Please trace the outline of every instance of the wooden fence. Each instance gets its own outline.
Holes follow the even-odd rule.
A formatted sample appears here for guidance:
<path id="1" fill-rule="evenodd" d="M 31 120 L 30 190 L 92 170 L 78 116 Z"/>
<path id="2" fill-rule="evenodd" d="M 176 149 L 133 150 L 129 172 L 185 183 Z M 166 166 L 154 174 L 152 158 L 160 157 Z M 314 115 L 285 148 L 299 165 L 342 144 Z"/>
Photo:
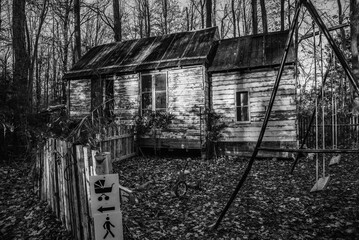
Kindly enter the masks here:
<path id="1" fill-rule="evenodd" d="M 325 143 L 326 148 L 332 148 L 333 146 L 339 148 L 353 148 L 352 144 L 357 144 L 359 141 L 359 118 L 355 116 L 341 114 L 337 114 L 335 123 L 329 116 L 325 117 L 324 127 Z M 299 140 L 302 142 L 310 124 L 311 116 L 301 116 L 298 118 Z M 315 119 L 312 124 L 307 138 L 305 144 L 310 148 L 315 148 L 316 144 L 315 140 L 316 132 Z M 318 144 L 321 149 L 323 145 L 323 126 L 320 114 L 319 116 L 318 121 Z"/>
<path id="2" fill-rule="evenodd" d="M 66 229 L 72 232 L 74 239 L 89 240 L 94 239 L 94 227 L 89 204 L 90 196 L 89 180 L 90 176 L 95 175 L 95 162 L 94 157 L 98 150 L 91 150 L 88 146 L 76 145 L 70 142 L 63 141 L 58 139 L 51 138 L 46 141 L 44 145 L 38 148 L 36 160 L 36 187 L 42 200 L 47 201 L 52 210 L 62 222 Z M 110 152 L 113 160 L 121 160 L 129 157 L 134 156 L 134 135 L 127 132 L 111 129 L 108 132 L 109 136 L 102 139 L 100 143 L 102 150 Z"/>

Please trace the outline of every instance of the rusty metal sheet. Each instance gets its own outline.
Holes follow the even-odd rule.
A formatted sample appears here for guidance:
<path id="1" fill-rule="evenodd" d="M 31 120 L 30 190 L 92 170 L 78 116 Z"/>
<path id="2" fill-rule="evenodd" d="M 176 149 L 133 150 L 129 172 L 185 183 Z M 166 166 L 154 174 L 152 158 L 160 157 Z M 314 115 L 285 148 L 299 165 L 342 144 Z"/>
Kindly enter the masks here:
<path id="1" fill-rule="evenodd" d="M 280 64 L 284 51 L 285 45 L 288 35 L 288 31 L 283 31 L 281 32 L 277 32 L 266 34 L 251 35 L 242 37 L 225 40 L 220 41 L 215 57 L 209 69 L 210 72 L 225 71 L 264 67 L 269 66 L 275 66 Z M 290 49 L 286 63 L 293 63 L 295 59 L 294 50 L 294 45 Z"/>
<path id="2" fill-rule="evenodd" d="M 145 38 L 136 40 L 132 40 L 102 45 L 94 48 L 84 55 L 76 65 L 70 71 L 65 74 L 64 78 L 68 79 L 77 78 L 83 76 L 88 76 L 94 71 L 98 74 L 107 74 L 124 72 L 153 70 L 161 68 L 181 66 L 182 65 L 193 65 L 204 64 L 213 47 L 215 41 L 218 37 L 218 29 L 215 27 L 196 31 L 169 34 L 162 36 Z"/>

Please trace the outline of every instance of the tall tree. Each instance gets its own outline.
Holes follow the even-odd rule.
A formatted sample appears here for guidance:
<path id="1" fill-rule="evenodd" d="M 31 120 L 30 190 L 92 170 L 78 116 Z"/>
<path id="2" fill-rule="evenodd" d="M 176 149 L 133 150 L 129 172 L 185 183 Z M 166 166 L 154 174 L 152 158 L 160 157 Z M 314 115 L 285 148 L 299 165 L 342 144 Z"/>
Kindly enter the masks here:
<path id="1" fill-rule="evenodd" d="M 163 24 L 164 34 L 167 34 L 168 32 L 168 11 L 167 0 L 162 0 L 162 6 L 163 20 Z"/>
<path id="2" fill-rule="evenodd" d="M 206 0 L 206 28 L 212 27 L 212 0 Z"/>
<path id="3" fill-rule="evenodd" d="M 281 26 L 280 30 L 283 31 L 284 31 L 285 27 L 285 9 L 284 11 L 285 7 L 285 0 L 281 0 L 280 11 L 280 26 Z"/>
<path id="4" fill-rule="evenodd" d="M 81 57 L 81 40 L 80 15 L 80 0 L 74 0 L 74 32 L 75 38 L 74 51 L 75 49 L 74 56 L 74 62 L 77 62 Z"/>
<path id="5" fill-rule="evenodd" d="M 352 61 L 352 65 L 353 71 L 356 77 L 359 78 L 359 59 L 358 48 L 359 40 L 358 42 L 359 34 L 359 0 L 351 0 L 350 3 L 350 8 L 351 12 L 350 16 L 351 28 L 351 43 Z"/>
<path id="6" fill-rule="evenodd" d="M 265 4 L 265 0 L 260 0 L 261 12 L 262 20 L 263 32 L 266 33 L 268 32 L 267 14 Z"/>
<path id="7" fill-rule="evenodd" d="M 253 34 L 257 34 L 258 32 L 258 22 L 257 5 L 257 0 L 251 0 L 252 12 L 252 32 Z"/>
<path id="8" fill-rule="evenodd" d="M 122 39 L 122 13 L 120 13 L 120 1 L 122 0 L 113 0 L 113 6 L 114 24 L 114 37 L 115 41 L 121 41 Z"/>
<path id="9" fill-rule="evenodd" d="M 236 0 L 231 0 L 231 10 L 232 14 L 233 28 L 233 37 L 236 37 L 236 29 L 237 31 L 236 22 L 237 24 L 236 17 L 235 1 Z"/>
<path id="10" fill-rule="evenodd" d="M 337 0 L 338 9 L 339 23 L 340 25 L 343 24 L 344 17 L 345 17 L 343 13 L 341 0 Z M 340 33 L 341 37 L 342 45 L 343 50 L 346 50 L 347 46 L 345 45 L 347 45 L 346 41 L 345 30 L 344 28 L 340 28 Z"/>
<path id="11" fill-rule="evenodd" d="M 29 62 L 28 52 L 27 51 L 25 38 L 26 25 L 25 4 L 25 0 L 13 0 L 13 8 L 12 25 L 13 27 L 12 42 L 14 53 L 14 59 L 13 76 L 14 80 L 13 85 L 15 95 L 13 107 L 14 111 L 14 124 L 18 127 L 19 133 L 24 129 L 26 121 L 26 117 L 25 113 L 29 111 L 28 104 L 30 98 L 27 87 L 28 76 Z"/>
<path id="12" fill-rule="evenodd" d="M 33 100 L 33 93 L 34 79 L 35 69 L 35 65 L 38 59 L 38 52 L 40 37 L 40 33 L 41 35 L 43 25 L 48 11 L 48 5 L 49 1 L 47 0 L 43 0 L 42 5 L 40 6 L 34 6 L 36 7 L 40 7 L 41 10 L 39 18 L 37 21 L 39 23 L 36 31 L 34 43 L 32 44 L 28 41 L 28 46 L 32 45 L 33 46 L 32 53 L 30 53 L 30 62 L 29 69 L 28 86 L 30 98 L 30 109 L 32 109 L 33 103 L 32 98 Z M 36 98 L 39 102 L 39 96 L 40 98 L 42 97 L 37 94 L 37 98 Z M 36 105 L 39 106 L 39 103 Z"/>

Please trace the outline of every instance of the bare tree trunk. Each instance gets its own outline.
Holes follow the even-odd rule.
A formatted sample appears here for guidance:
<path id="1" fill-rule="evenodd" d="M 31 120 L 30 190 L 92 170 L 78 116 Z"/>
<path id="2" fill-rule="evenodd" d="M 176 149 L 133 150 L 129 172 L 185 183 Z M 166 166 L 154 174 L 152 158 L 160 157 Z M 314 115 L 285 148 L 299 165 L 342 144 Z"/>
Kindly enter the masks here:
<path id="1" fill-rule="evenodd" d="M 359 32 L 359 0 L 351 0 L 350 3 L 351 13 L 350 20 L 351 18 L 350 24 L 351 22 L 351 44 L 352 60 L 352 64 L 353 72 L 358 79 L 359 77 L 359 61 L 358 46 L 359 40 L 358 42 Z"/>
<path id="2" fill-rule="evenodd" d="M 191 11 L 190 26 L 190 30 L 193 30 L 194 28 L 194 7 L 195 7 L 193 2 L 191 2 Z"/>
<path id="3" fill-rule="evenodd" d="M 80 19 L 80 0 L 74 0 L 74 33 L 75 39 L 74 50 L 74 62 L 77 62 L 81 57 L 81 38 Z"/>
<path id="4" fill-rule="evenodd" d="M 338 10 L 339 20 L 339 24 L 343 24 L 344 16 L 342 9 L 342 7 L 341 0 L 337 0 Z M 342 47 L 344 51 L 347 49 L 347 43 L 346 39 L 345 32 L 344 28 L 340 28 L 341 37 L 342 43 Z"/>
<path id="5" fill-rule="evenodd" d="M 42 57 L 42 49 L 40 49 L 40 55 L 36 60 L 36 95 L 36 111 L 39 112 L 41 104 L 41 96 L 42 98 L 41 89 L 41 75 Z"/>
<path id="6" fill-rule="evenodd" d="M 26 48 L 25 33 L 26 24 L 25 5 L 25 0 L 13 0 L 12 23 L 13 34 L 12 37 L 12 42 L 14 54 L 14 58 L 13 77 L 14 78 L 13 89 L 15 94 L 13 107 L 14 113 L 14 123 L 17 130 L 15 133 L 16 134 L 15 143 L 16 145 L 20 145 L 20 138 L 25 131 L 26 127 L 26 113 L 28 113 L 28 107 L 29 99 L 27 85 L 28 78 L 29 58 L 28 53 Z"/>
<path id="7" fill-rule="evenodd" d="M 213 5 L 212 18 L 213 26 L 217 26 L 216 19 L 217 21 L 217 0 L 213 0 Z"/>
<path id="8" fill-rule="evenodd" d="M 42 31 L 42 27 L 46 17 L 48 10 L 48 0 L 43 0 L 42 8 L 41 13 L 39 19 L 39 25 L 35 36 L 35 40 L 34 45 L 32 50 L 33 52 L 31 56 L 29 70 L 29 82 L 28 86 L 29 90 L 29 94 L 31 98 L 30 103 L 31 106 L 32 104 L 32 100 L 33 90 L 32 92 L 33 86 L 34 77 L 35 65 L 36 60 L 37 62 L 38 53 L 38 49 L 41 31 Z M 30 43 L 30 40 L 27 41 Z"/>
<path id="9" fill-rule="evenodd" d="M 285 10 L 284 12 L 285 6 L 284 7 L 285 3 L 285 0 L 281 0 L 281 3 L 280 8 L 281 6 L 280 10 L 281 8 L 280 13 L 280 17 L 281 21 L 280 22 L 281 26 L 280 30 L 283 31 L 284 31 L 285 27 Z"/>
<path id="10" fill-rule="evenodd" d="M 164 34 L 167 34 L 168 32 L 168 25 L 167 27 L 168 22 L 167 15 L 168 15 L 167 0 L 163 0 L 162 5 L 163 9 L 162 9 L 164 20 L 164 28 L 163 26 L 164 30 Z"/>
<path id="11" fill-rule="evenodd" d="M 149 1 L 147 0 L 145 0 L 145 6 L 146 20 L 147 24 L 145 25 L 147 26 L 146 31 L 146 36 L 149 37 L 150 37 L 151 33 L 151 18 L 149 6 Z"/>
<path id="12" fill-rule="evenodd" d="M 246 8 L 246 0 L 243 0 L 243 17 L 244 27 L 243 32 L 246 34 L 244 35 L 248 35 L 249 31 L 248 23 L 247 19 Z"/>
<path id="13" fill-rule="evenodd" d="M 212 27 L 212 0 L 206 0 L 206 28 Z"/>
<path id="14" fill-rule="evenodd" d="M 233 28 L 233 37 L 236 37 L 236 29 L 237 31 L 236 22 L 237 24 L 236 19 L 236 13 L 235 4 L 235 0 L 231 0 L 231 10 L 232 14 Z"/>
<path id="15" fill-rule="evenodd" d="M 114 37 L 115 41 L 121 41 L 122 39 L 122 23 L 120 11 L 120 6 L 119 1 L 122 1 L 120 0 L 113 0 L 113 5 L 114 23 Z"/>
<path id="16" fill-rule="evenodd" d="M 188 7 L 185 8 L 186 16 L 186 31 L 190 31 L 190 23 L 189 12 Z"/>
<path id="17" fill-rule="evenodd" d="M 268 33 L 267 15 L 265 4 L 265 1 L 264 0 L 260 0 L 261 12 L 262 17 L 263 33 Z"/>
<path id="18" fill-rule="evenodd" d="M 251 0 L 252 12 L 252 30 L 253 34 L 257 34 L 258 32 L 258 24 L 257 7 L 257 0 Z"/>

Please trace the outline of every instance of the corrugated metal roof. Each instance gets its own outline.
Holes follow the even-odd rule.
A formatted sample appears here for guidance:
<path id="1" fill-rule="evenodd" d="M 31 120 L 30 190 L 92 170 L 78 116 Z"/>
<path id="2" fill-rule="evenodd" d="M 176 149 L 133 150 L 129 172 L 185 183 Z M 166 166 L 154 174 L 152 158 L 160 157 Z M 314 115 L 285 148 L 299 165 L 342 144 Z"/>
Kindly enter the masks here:
<path id="1" fill-rule="evenodd" d="M 84 77 L 90 77 L 91 75 L 119 73 L 138 71 L 144 71 L 172 67 L 190 65 L 204 64 L 207 60 L 215 41 L 218 41 L 218 29 L 216 27 L 194 31 L 169 34 L 162 36 L 145 38 L 119 42 L 98 46 L 91 49 L 78 61 L 70 71 L 65 74 L 64 78 L 68 79 Z"/>
<path id="2" fill-rule="evenodd" d="M 284 52 L 285 46 L 289 31 L 282 31 L 280 32 L 276 32 L 265 34 L 252 35 L 236 38 L 220 40 L 218 46 L 214 59 L 209 69 L 210 72 L 227 71 L 245 69 L 256 68 L 268 66 L 275 66 L 280 64 Z M 294 45 L 293 44 L 289 50 L 286 63 L 293 63 L 295 59 Z"/>

